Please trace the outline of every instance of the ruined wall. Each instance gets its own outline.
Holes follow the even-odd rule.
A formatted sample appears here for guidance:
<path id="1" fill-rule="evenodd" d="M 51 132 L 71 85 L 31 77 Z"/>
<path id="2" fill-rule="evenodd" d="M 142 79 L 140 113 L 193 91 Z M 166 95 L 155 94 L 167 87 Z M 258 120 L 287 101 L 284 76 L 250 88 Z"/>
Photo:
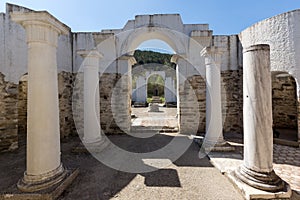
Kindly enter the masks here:
<path id="1" fill-rule="evenodd" d="M 186 102 L 186 104 L 191 106 L 189 112 L 193 113 L 194 111 L 194 116 L 198 117 L 199 118 L 192 121 L 191 119 L 190 123 L 186 124 L 186 126 L 197 128 L 193 126 L 195 125 L 199 125 L 198 126 L 197 132 L 205 133 L 206 121 L 206 86 L 205 79 L 200 75 L 194 75 L 196 76 L 189 77 L 186 81 L 184 91 L 183 93 L 180 93 L 180 95 L 191 95 L 190 97 L 192 101 L 197 101 L 197 104 L 196 104 L 192 102 Z M 186 113 L 182 112 L 181 114 L 184 118 Z M 188 100 L 188 96 L 183 99 Z M 200 121 L 198 122 L 200 123 L 195 123 L 196 120 Z M 196 98 L 191 98 L 194 96 Z"/>
<path id="2" fill-rule="evenodd" d="M 221 81 L 222 103 L 223 129 L 224 133 L 229 132 L 238 133 L 242 134 L 243 128 L 243 115 L 242 84 L 242 72 L 239 70 L 230 70 L 226 71 L 221 71 Z M 194 99 L 190 99 L 190 102 L 185 103 L 190 106 L 189 112 L 196 114 L 198 111 L 197 117 L 199 117 L 198 132 L 203 133 L 205 132 L 206 124 L 206 86 L 205 79 L 199 75 L 195 75 L 187 79 L 188 83 L 186 83 L 183 92 L 179 95 L 189 95 L 194 93 L 197 98 L 198 107 L 196 108 L 194 102 L 193 104 Z M 187 126 L 193 127 L 196 122 L 191 120 Z M 189 113 L 181 113 L 183 117 Z M 189 100 L 186 97 L 185 100 Z M 187 86 L 190 85 L 190 87 Z"/>
<path id="3" fill-rule="evenodd" d="M 226 71 L 222 71 L 221 74 L 221 82 L 222 104 L 222 109 L 223 125 L 223 129 L 224 133 L 229 132 L 238 133 L 242 134 L 243 132 L 243 83 L 242 70 L 228 70 Z"/>
<path id="4" fill-rule="evenodd" d="M 118 99 L 118 97 L 122 97 L 122 93 L 128 93 L 128 90 L 124 90 L 118 87 L 121 80 L 125 78 L 120 79 L 122 75 L 118 74 L 104 73 L 99 77 L 100 101 L 100 114 L 101 128 L 105 134 L 122 134 L 125 132 L 119 128 L 122 127 L 122 122 L 118 121 L 117 117 L 121 114 L 123 109 L 118 109 L 120 106 L 125 108 L 127 110 L 131 104 L 130 102 L 126 102 L 122 99 Z M 125 118 L 130 117 L 125 113 Z"/>
<path id="5" fill-rule="evenodd" d="M 297 106 L 296 83 L 294 79 L 294 78 L 287 74 L 282 74 L 284 75 L 273 76 L 272 79 L 272 94 L 273 102 L 272 100 L 273 118 L 273 123 L 275 128 L 286 128 L 297 129 Z"/>
<path id="6" fill-rule="evenodd" d="M 72 104 L 73 86 L 74 78 L 74 74 L 69 72 L 62 72 L 58 74 L 58 82 L 59 104 L 60 114 L 59 112 L 60 122 L 60 133 L 62 138 L 68 137 L 70 135 L 77 135 L 76 131 L 73 117 Z"/>
<path id="7" fill-rule="evenodd" d="M 20 141 L 24 141 L 26 140 L 27 126 L 27 99 L 28 79 L 28 75 L 23 75 L 25 76 L 22 76 L 19 82 L 18 93 L 18 104 L 17 102 L 18 110 L 18 133 L 19 139 Z"/>
<path id="8" fill-rule="evenodd" d="M 76 133 L 73 117 L 72 108 L 72 103 L 73 85 L 74 77 L 73 73 L 67 72 L 62 72 L 58 74 L 58 80 L 59 104 L 60 114 L 59 112 L 60 120 L 60 130 L 61 138 L 65 138 Z M 27 91 L 28 89 L 27 74 L 20 79 L 18 91 L 18 114 L 17 112 L 18 120 L 18 134 L 21 139 L 25 140 L 27 131 Z"/>
<path id="9" fill-rule="evenodd" d="M 17 106 L 18 96 L 17 98 L 18 91 L 18 87 L 15 83 L 7 82 L 3 79 L 5 79 L 4 75 L 0 72 L 0 152 L 9 151 L 15 150 L 18 146 L 18 139 L 17 110 L 18 112 Z"/>
<path id="10" fill-rule="evenodd" d="M 100 101 L 100 117 L 101 127 L 102 129 L 105 133 L 114 132 L 114 130 L 118 129 L 118 128 L 113 118 L 113 115 L 111 105 L 112 91 L 119 77 L 115 74 L 105 73 L 99 77 Z"/>

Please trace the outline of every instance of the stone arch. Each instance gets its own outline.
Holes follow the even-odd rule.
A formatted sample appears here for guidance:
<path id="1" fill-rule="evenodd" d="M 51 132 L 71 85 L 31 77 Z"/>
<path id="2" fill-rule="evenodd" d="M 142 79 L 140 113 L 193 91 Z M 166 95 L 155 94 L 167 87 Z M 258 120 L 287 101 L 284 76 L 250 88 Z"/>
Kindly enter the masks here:
<path id="1" fill-rule="evenodd" d="M 160 40 L 166 43 L 178 54 L 184 54 L 184 56 L 187 52 L 187 47 L 185 43 L 187 44 L 187 38 L 184 37 L 182 33 L 166 28 L 156 27 L 140 27 L 142 28 L 138 28 L 131 31 L 126 31 L 125 33 L 122 33 L 121 38 L 123 38 L 123 34 L 124 34 L 125 39 L 121 42 L 120 46 L 119 55 L 129 54 L 133 54 L 134 50 L 141 44 L 147 40 L 156 39 Z"/>

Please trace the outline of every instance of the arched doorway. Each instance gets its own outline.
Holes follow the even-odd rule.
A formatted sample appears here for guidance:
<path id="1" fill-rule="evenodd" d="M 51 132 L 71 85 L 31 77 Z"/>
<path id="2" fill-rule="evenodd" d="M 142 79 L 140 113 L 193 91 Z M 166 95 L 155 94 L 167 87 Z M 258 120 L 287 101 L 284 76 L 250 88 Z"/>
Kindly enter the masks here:
<path id="1" fill-rule="evenodd" d="M 166 102 L 165 101 L 165 96 L 164 92 L 165 86 L 165 78 L 162 76 L 158 74 L 155 73 L 151 75 L 147 78 L 147 99 L 151 99 L 148 101 L 153 102 L 154 100 L 153 98 L 155 97 L 160 99 L 160 103 Z"/>
<path id="2" fill-rule="evenodd" d="M 168 44 L 160 40 L 147 40 L 137 47 L 134 54 L 137 63 L 132 68 L 132 99 L 133 103 L 132 114 L 135 118 L 132 122 L 132 125 L 135 129 L 137 126 L 163 128 L 167 128 L 166 127 L 178 130 L 178 119 L 176 118 L 177 108 L 166 108 L 165 104 L 166 102 L 165 93 L 168 89 L 168 94 L 173 92 L 173 96 L 177 97 L 177 92 L 174 84 L 165 84 L 166 79 L 176 80 L 176 69 L 175 64 L 170 61 L 174 52 Z M 151 108 L 152 104 L 157 104 L 158 109 L 154 112 Z M 175 98 L 174 102 L 178 101 Z"/>
<path id="3" fill-rule="evenodd" d="M 212 34 L 207 24 L 195 25 L 183 24 L 180 15 L 146 15 L 136 16 L 134 20 L 129 20 L 122 29 L 106 30 L 102 30 L 101 34 L 94 36 L 98 51 L 102 54 L 104 59 L 100 61 L 100 65 L 107 69 L 107 73 L 115 73 L 122 77 L 115 81 L 118 82 L 114 88 L 111 97 L 111 114 L 106 114 L 114 117 L 108 119 L 106 124 L 113 124 L 112 132 L 116 132 L 121 129 L 120 134 L 130 131 L 131 117 L 131 110 L 132 101 L 135 97 L 134 90 L 138 88 L 132 88 L 131 85 L 135 85 L 131 76 L 135 65 L 140 63 L 133 58 L 135 52 L 143 42 L 154 40 L 159 40 L 164 42 L 172 48 L 174 53 L 171 60 L 175 63 L 176 75 L 176 81 L 168 80 L 171 85 L 175 85 L 175 89 L 177 96 L 175 102 L 173 97 L 173 105 L 177 106 L 178 124 L 181 133 L 192 134 L 197 134 L 200 118 L 201 106 L 198 105 L 204 102 L 193 88 L 195 88 L 190 81 L 198 75 L 205 76 L 205 65 L 204 58 L 199 55 L 203 48 L 211 45 Z M 199 84 L 199 81 L 195 80 L 195 84 Z"/>
<path id="4" fill-rule="evenodd" d="M 285 72 L 272 72 L 272 104 L 273 122 L 273 126 L 274 138 L 278 138 L 280 140 L 285 140 L 293 142 L 297 142 L 298 138 L 298 120 L 297 101 L 296 82 L 294 78 L 289 74 Z"/>

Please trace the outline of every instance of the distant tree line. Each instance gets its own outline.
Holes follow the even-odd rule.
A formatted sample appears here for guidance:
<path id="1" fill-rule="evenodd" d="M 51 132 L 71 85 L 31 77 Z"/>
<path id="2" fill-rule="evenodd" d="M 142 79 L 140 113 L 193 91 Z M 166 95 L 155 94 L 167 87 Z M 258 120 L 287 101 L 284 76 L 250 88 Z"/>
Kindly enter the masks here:
<path id="1" fill-rule="evenodd" d="M 140 65 L 155 63 L 165 65 L 173 68 L 174 69 L 176 68 L 176 64 L 175 63 L 171 63 L 171 57 L 174 55 L 170 54 L 162 53 L 150 51 L 146 51 L 136 50 L 134 53 L 134 58 L 136 59 L 137 63 L 134 67 Z"/>

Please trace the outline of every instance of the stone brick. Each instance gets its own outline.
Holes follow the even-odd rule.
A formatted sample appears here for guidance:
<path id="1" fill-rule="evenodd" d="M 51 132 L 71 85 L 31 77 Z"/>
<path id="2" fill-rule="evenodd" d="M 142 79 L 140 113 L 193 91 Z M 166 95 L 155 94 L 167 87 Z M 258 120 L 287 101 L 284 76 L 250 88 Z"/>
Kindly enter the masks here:
<path id="1" fill-rule="evenodd" d="M 1 72 L 0 74 L 0 128 L 0 152 L 11 151 L 12 151 L 18 148 L 18 122 L 17 118 L 18 114 L 17 103 L 18 86 L 16 84 L 9 82 L 5 81 L 4 76 Z"/>
<path id="2" fill-rule="evenodd" d="M 283 74 L 285 75 L 273 76 L 272 79 L 272 95 L 273 123 L 275 128 L 286 128 L 297 129 L 297 122 L 298 118 L 297 113 L 297 108 L 296 87 L 296 83 L 293 77 L 287 74 Z"/>

